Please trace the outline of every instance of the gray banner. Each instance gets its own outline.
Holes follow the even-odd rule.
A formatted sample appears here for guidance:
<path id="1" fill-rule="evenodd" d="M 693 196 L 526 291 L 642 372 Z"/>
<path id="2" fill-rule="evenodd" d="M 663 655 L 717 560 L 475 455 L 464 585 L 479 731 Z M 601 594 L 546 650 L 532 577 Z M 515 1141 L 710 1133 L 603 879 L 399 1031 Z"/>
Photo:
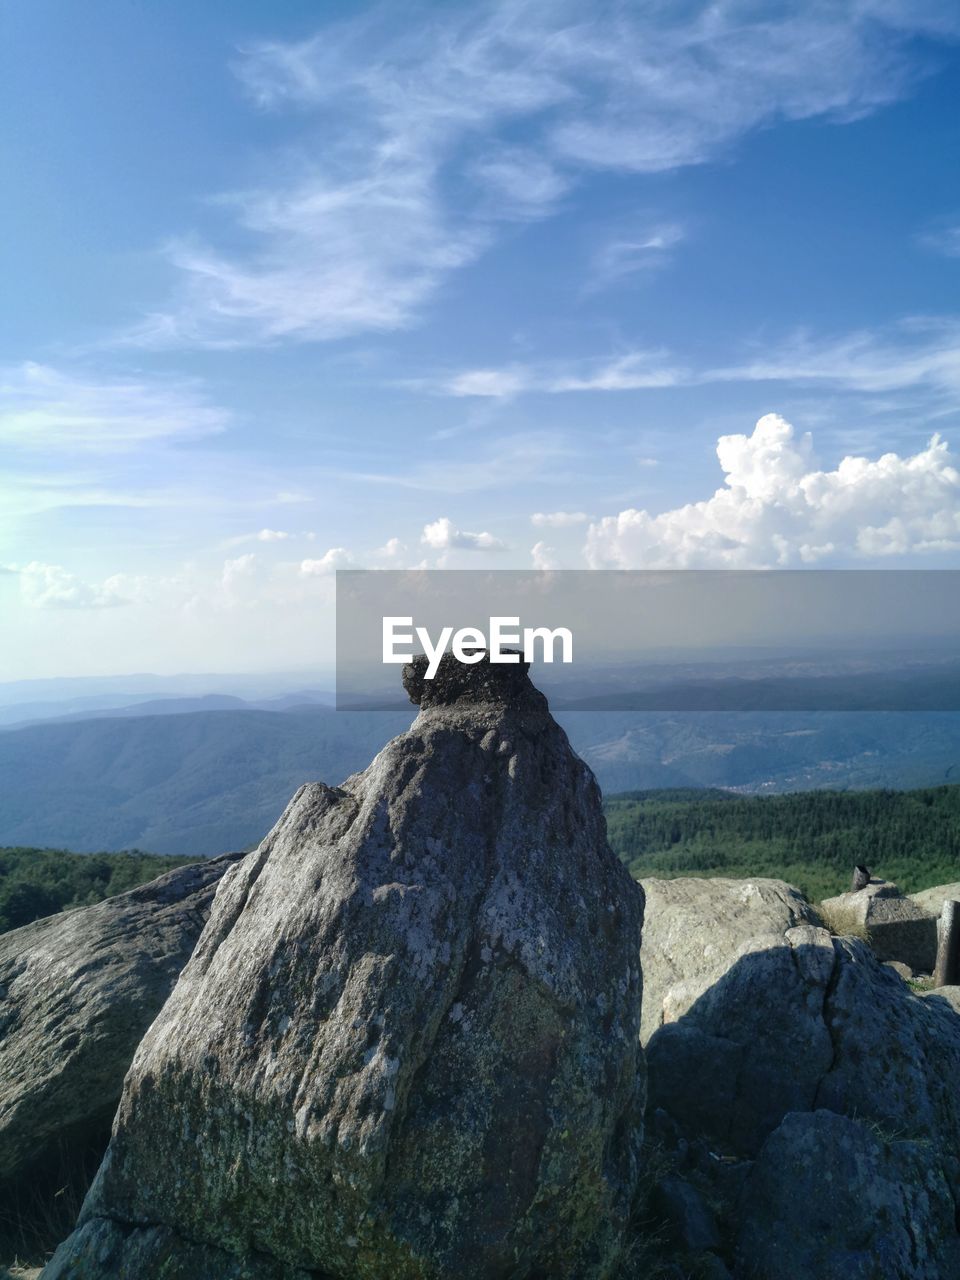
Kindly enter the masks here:
<path id="1" fill-rule="evenodd" d="M 337 706 L 353 710 L 405 706 L 400 673 L 410 654 L 451 652 L 466 662 L 477 647 L 523 650 L 532 664 L 531 676 L 557 707 L 571 710 L 706 711 L 960 711 L 960 571 L 398 571 L 352 570 L 337 572 Z"/>

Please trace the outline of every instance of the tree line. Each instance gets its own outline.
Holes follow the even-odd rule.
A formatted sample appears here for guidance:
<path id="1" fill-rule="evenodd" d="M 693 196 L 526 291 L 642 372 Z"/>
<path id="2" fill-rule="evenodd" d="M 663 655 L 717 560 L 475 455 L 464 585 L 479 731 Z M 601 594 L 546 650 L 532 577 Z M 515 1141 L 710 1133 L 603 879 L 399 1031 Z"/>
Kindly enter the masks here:
<path id="1" fill-rule="evenodd" d="M 0 849 L 0 934 L 65 909 L 90 905 L 135 887 L 193 859 L 148 854 L 137 850 L 115 853 L 78 854 L 60 850 L 17 847 Z"/>
<path id="2" fill-rule="evenodd" d="M 884 790 L 855 792 L 812 791 L 758 798 L 711 790 L 631 792 L 608 797 L 605 802 L 610 844 L 636 877 L 670 877 L 679 875 L 768 876 L 789 880 L 815 900 L 848 889 L 852 867 L 865 862 L 876 876 L 895 881 L 906 892 L 960 880 L 960 785 L 905 791 Z"/>

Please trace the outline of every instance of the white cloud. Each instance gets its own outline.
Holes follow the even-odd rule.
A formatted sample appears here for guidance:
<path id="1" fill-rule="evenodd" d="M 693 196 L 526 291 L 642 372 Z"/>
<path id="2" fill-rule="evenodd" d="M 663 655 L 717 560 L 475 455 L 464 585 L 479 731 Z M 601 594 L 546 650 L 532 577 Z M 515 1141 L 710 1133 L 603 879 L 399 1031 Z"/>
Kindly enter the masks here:
<path id="1" fill-rule="evenodd" d="M 236 546 L 251 542 L 259 542 L 268 544 L 286 541 L 294 536 L 290 532 L 268 528 L 263 528 L 259 532 L 237 535 L 225 540 L 224 546 Z M 303 535 L 309 538 L 311 535 Z"/>
<path id="2" fill-rule="evenodd" d="M 39 452 L 129 450 L 153 441 L 193 438 L 220 432 L 228 426 L 229 414 L 207 402 L 195 384 L 156 379 L 99 377 L 64 371 L 32 362 L 0 370 L 0 440 L 9 447 Z"/>
<path id="3" fill-rule="evenodd" d="M 532 514 L 530 518 L 532 524 L 536 527 L 559 528 L 568 527 L 588 522 L 590 516 L 581 511 L 573 512 L 558 511 L 549 513 L 539 512 Z"/>
<path id="4" fill-rule="evenodd" d="M 374 554 L 378 557 L 389 560 L 395 560 L 405 552 L 407 548 L 397 537 L 390 537 L 384 545 L 376 550 Z"/>
<path id="5" fill-rule="evenodd" d="M 303 559 L 300 564 L 300 574 L 305 577 L 321 577 L 330 575 L 338 569 L 344 569 L 356 567 L 349 551 L 342 547 L 333 547 L 326 551 L 322 557 L 314 559 Z"/>
<path id="6" fill-rule="evenodd" d="M 931 318 L 908 319 L 892 330 L 876 331 L 862 330 L 831 339 L 814 340 L 802 335 L 751 361 L 706 371 L 696 379 L 701 382 L 746 381 L 819 382 L 858 392 L 879 393 L 912 388 L 924 388 L 955 395 L 960 389 L 960 321 L 953 317 Z"/>
<path id="7" fill-rule="evenodd" d="M 508 398 L 521 393 L 538 392 L 553 394 L 586 391 L 617 391 L 671 387 L 687 383 L 693 375 L 674 364 L 665 351 L 632 351 L 613 358 L 574 362 L 569 371 L 558 365 L 512 365 L 504 368 L 466 371 L 440 383 L 437 389 L 442 393 L 457 397 L 477 397 Z"/>
<path id="8" fill-rule="evenodd" d="M 859 118 L 907 93 L 925 68 L 916 34 L 956 35 L 960 22 L 947 7 L 886 0 L 749 8 L 730 0 L 692 6 L 639 5 L 589 10 L 571 0 L 539 5 L 503 1 L 462 8 L 428 6 L 408 13 L 381 6 L 299 42 L 261 44 L 246 53 L 237 70 L 261 108 L 296 111 L 300 164 L 291 175 L 288 146 L 271 184 L 222 199 L 221 207 L 232 208 L 248 248 L 229 251 L 183 237 L 169 251 L 184 287 L 168 307 L 150 317 L 130 339 L 145 344 L 189 343 L 214 346 L 338 338 L 359 332 L 393 330 L 413 323 L 451 272 L 477 258 L 505 219 L 546 214 L 587 169 L 653 174 L 714 159 L 746 133 L 780 120 Z M 522 127 L 527 140 L 520 151 L 515 138 Z"/>
<path id="9" fill-rule="evenodd" d="M 792 426 L 775 413 L 761 418 L 752 434 L 722 436 L 716 452 L 726 483 L 708 499 L 654 515 L 645 510 L 629 509 L 590 525 L 585 550 L 588 565 L 595 568 L 760 568 L 960 549 L 960 473 L 946 444 L 935 435 L 925 450 L 906 458 L 890 452 L 874 460 L 848 455 L 831 472 L 817 468 L 809 435 L 797 437 Z"/>
<path id="10" fill-rule="evenodd" d="M 555 558 L 556 554 L 555 549 L 548 546 L 544 541 L 538 541 L 531 549 L 532 566 L 536 570 L 553 570 L 559 567 L 558 563 Z"/>
<path id="11" fill-rule="evenodd" d="M 560 364 L 513 364 L 499 368 L 470 370 L 436 381 L 434 389 L 449 396 L 503 398 L 531 392 L 557 394 L 588 391 L 621 391 L 743 382 L 819 383 L 842 390 L 872 394 L 914 389 L 955 397 L 960 390 L 960 319 L 953 316 L 909 318 L 884 330 L 864 330 L 818 339 L 802 334 L 782 342 L 769 344 L 760 356 L 695 371 L 665 350 L 640 350 Z"/>
<path id="12" fill-rule="evenodd" d="M 505 549 L 505 544 L 488 532 L 473 533 L 457 529 L 449 518 L 442 517 L 424 526 L 421 542 L 433 550 L 444 551 L 456 549 L 501 551 Z"/>
<path id="13" fill-rule="evenodd" d="M 9 570 L 19 575 L 21 595 L 24 604 L 32 608 L 49 609 L 53 608 L 96 609 L 114 607 L 130 603 L 122 590 L 122 580 L 119 576 L 111 577 L 98 584 L 87 583 L 60 565 L 32 561 L 22 566 L 8 566 Z"/>
<path id="14" fill-rule="evenodd" d="M 960 257 L 960 222 L 950 224 L 943 224 L 930 228 L 918 236 L 920 244 L 929 249 L 949 257 Z"/>
<path id="15" fill-rule="evenodd" d="M 630 235 L 623 235 L 610 239 L 596 251 L 592 258 L 590 278 L 587 287 L 592 290 L 602 288 L 633 274 L 657 269 L 667 264 L 671 256 L 669 251 L 685 239 L 685 229 L 676 223 L 664 223 L 650 227 Z"/>

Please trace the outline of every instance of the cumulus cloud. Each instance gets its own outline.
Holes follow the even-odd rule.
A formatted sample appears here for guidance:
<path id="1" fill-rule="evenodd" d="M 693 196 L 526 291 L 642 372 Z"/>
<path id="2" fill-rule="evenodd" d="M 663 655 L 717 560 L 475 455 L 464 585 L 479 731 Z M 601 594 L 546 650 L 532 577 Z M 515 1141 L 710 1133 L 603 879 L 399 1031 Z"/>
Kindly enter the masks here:
<path id="1" fill-rule="evenodd" d="M 98 609 L 114 607 L 130 603 L 122 589 L 122 579 L 117 575 L 97 584 L 85 582 L 61 565 L 32 561 L 22 566 L 7 567 L 19 575 L 22 601 L 29 607 L 44 609 L 68 608 L 73 609 Z"/>
<path id="2" fill-rule="evenodd" d="M 547 513 L 539 512 L 532 514 L 530 518 L 531 522 L 535 527 L 560 528 L 574 526 L 588 522 L 590 516 L 581 511 L 572 512 L 562 511 L 556 511 Z"/>
<path id="3" fill-rule="evenodd" d="M 182 287 L 167 306 L 149 317 L 130 340 L 153 345 L 188 343 L 212 346 L 327 339 L 399 328 L 414 322 L 451 272 L 476 259 L 510 218 L 543 216 L 587 172 L 659 173 L 714 160 L 745 134 L 779 120 L 857 119 L 906 94 L 926 68 L 917 34 L 956 35 L 960 22 L 943 5 L 919 6 L 906 0 L 864 0 L 853 6 L 819 0 L 803 6 L 684 5 L 524 4 L 503 0 L 471 6 L 425 6 L 402 15 L 385 5 L 325 27 L 305 41 L 263 43 L 246 51 L 236 69 L 260 108 L 291 112 L 298 125 L 299 170 L 291 175 L 290 147 L 279 148 L 275 179 L 259 189 L 231 193 L 217 202 L 235 220 L 222 237 L 226 249 L 183 235 L 168 250 Z M 632 269 L 650 251 L 633 237 L 614 252 L 615 267 Z"/>
<path id="4" fill-rule="evenodd" d="M 629 509 L 590 525 L 584 553 L 593 568 L 782 567 L 960 549 L 960 473 L 946 443 L 935 435 L 924 450 L 906 458 L 890 452 L 874 460 L 848 455 L 833 471 L 818 468 L 809 434 L 798 436 L 791 424 L 774 413 L 760 419 L 751 435 L 725 435 L 718 441 L 717 456 L 726 481 L 710 498 L 654 515 L 645 510 Z"/>
<path id="5" fill-rule="evenodd" d="M 559 567 L 556 557 L 555 549 L 549 546 L 543 541 L 538 541 L 531 549 L 532 566 L 536 570 L 553 570 Z"/>
<path id="6" fill-rule="evenodd" d="M 402 543 L 398 537 L 390 537 L 384 545 L 376 550 L 374 554 L 380 558 L 394 561 L 406 551 L 406 546 Z"/>
<path id="7" fill-rule="evenodd" d="M 300 574 L 305 577 L 319 577 L 328 576 L 338 569 L 356 568 L 351 552 L 342 547 L 334 547 L 327 550 L 322 557 L 302 560 L 300 566 Z"/>
<path id="8" fill-rule="evenodd" d="M 500 551 L 505 549 L 505 544 L 487 531 L 476 533 L 461 530 L 455 527 L 449 518 L 442 517 L 424 526 L 420 543 L 434 550 L 443 551 L 457 549 L 491 551 Z"/>

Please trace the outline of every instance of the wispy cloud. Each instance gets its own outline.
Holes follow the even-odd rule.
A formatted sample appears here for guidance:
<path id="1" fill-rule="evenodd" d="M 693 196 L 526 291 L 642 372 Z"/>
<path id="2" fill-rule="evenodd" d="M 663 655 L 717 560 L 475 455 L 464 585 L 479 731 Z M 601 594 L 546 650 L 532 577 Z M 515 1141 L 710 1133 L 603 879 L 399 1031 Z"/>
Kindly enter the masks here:
<path id="1" fill-rule="evenodd" d="M 693 7 L 602 5 L 588 12 L 571 0 L 545 5 L 502 1 L 463 9 L 424 7 L 419 15 L 382 6 L 298 43 L 264 43 L 245 52 L 236 68 L 255 102 L 264 109 L 292 113 L 301 162 L 291 175 L 287 150 L 273 183 L 223 198 L 250 247 L 231 251 L 182 237 L 169 250 L 183 286 L 171 303 L 147 318 L 126 340 L 145 345 L 191 344 L 214 346 L 329 339 L 401 328 L 414 322 L 451 272 L 478 257 L 506 219 L 547 215 L 588 169 L 650 174 L 712 160 L 748 132 L 779 120 L 859 118 L 907 93 L 926 67 L 911 39 L 919 33 L 958 34 L 960 20 L 941 6 L 917 7 L 906 0 L 863 0 L 855 6 L 820 3 L 746 15 L 733 0 Z M 633 270 L 655 249 L 654 238 L 630 237 L 611 249 L 610 270 Z"/>
<path id="2" fill-rule="evenodd" d="M 917 236 L 918 242 L 925 248 L 949 257 L 960 257 L 960 218 L 955 217 L 951 220 L 940 222 L 927 228 Z"/>
<path id="3" fill-rule="evenodd" d="M 737 381 L 820 382 L 859 392 L 882 393 L 918 387 L 953 394 L 960 390 L 960 318 L 911 318 L 895 328 L 881 331 L 861 330 L 835 338 L 817 340 L 804 334 L 771 348 L 768 352 L 746 362 L 707 371 L 697 379 L 702 382 Z"/>
<path id="4" fill-rule="evenodd" d="M 510 398 L 530 391 L 553 394 L 589 391 L 624 391 L 730 382 L 822 383 L 842 390 L 876 394 L 912 389 L 954 395 L 960 390 L 960 319 L 953 317 L 912 318 L 885 330 L 863 330 L 819 339 L 803 333 L 768 345 L 762 353 L 711 368 L 695 369 L 665 350 L 643 350 L 585 360 L 539 364 L 512 364 L 497 368 L 466 370 L 434 381 L 434 391 L 455 397 Z"/>
<path id="5" fill-rule="evenodd" d="M 632 234 L 625 232 L 610 238 L 593 253 L 586 289 L 589 293 L 600 290 L 637 273 L 657 270 L 667 265 L 671 258 L 670 251 L 684 240 L 686 235 L 684 228 L 677 223 L 662 223 L 636 228 Z"/>
<path id="6" fill-rule="evenodd" d="M 540 392 L 551 394 L 587 391 L 631 390 L 668 387 L 688 383 L 694 375 L 673 362 L 668 353 L 662 350 L 629 352 L 621 355 L 584 361 L 542 364 L 512 364 L 499 369 L 482 369 L 463 371 L 434 385 L 438 392 L 456 397 L 509 398 L 523 393 Z"/>
<path id="7" fill-rule="evenodd" d="M 223 431 L 229 423 L 229 413 L 209 402 L 195 384 L 158 379 L 99 377 L 70 372 L 31 362 L 0 370 L 0 439 L 7 448 L 44 453 L 51 451 L 124 451 L 138 448 L 152 441 L 193 438 Z"/>
<path id="8" fill-rule="evenodd" d="M 530 520 L 535 527 L 544 528 L 560 528 L 569 527 L 589 522 L 589 516 L 584 512 L 555 511 L 546 513 L 538 512 L 531 515 Z"/>

